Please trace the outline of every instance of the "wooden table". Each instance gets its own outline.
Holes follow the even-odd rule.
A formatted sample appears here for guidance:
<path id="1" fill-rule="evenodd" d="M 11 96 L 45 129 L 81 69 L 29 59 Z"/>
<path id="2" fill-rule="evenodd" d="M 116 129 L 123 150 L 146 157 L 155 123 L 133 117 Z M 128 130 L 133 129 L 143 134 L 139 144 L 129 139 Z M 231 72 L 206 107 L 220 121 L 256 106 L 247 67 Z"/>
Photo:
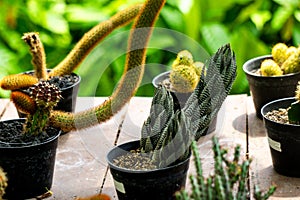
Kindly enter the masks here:
<path id="1" fill-rule="evenodd" d="M 53 184 L 51 190 L 53 194 L 49 199 L 69 200 L 74 198 L 88 196 L 98 193 L 103 182 L 104 182 L 103 193 L 110 195 L 113 199 L 117 199 L 111 175 L 107 170 L 106 153 L 113 147 L 115 143 L 120 144 L 132 140 L 138 139 L 142 123 L 147 118 L 152 98 L 142 97 L 134 97 L 128 105 L 109 121 L 89 129 L 71 132 L 67 134 L 60 136 L 56 160 Z M 253 159 L 250 171 L 250 187 L 253 188 L 253 185 L 258 184 L 260 188 L 264 190 L 272 184 L 277 184 L 277 190 L 271 199 L 300 199 L 300 179 L 282 176 L 278 174 L 273 170 L 270 152 L 263 123 L 260 119 L 256 118 L 252 98 L 245 95 L 229 95 L 221 108 L 218 116 L 217 127 L 214 132 L 206 136 L 202 137 L 198 143 L 202 160 L 205 175 L 210 174 L 213 170 L 213 153 L 211 149 L 211 138 L 215 135 L 219 138 L 220 144 L 232 152 L 234 148 L 237 144 L 241 145 L 243 158 L 249 155 Z M 3 120 L 17 118 L 17 113 L 13 104 L 7 99 L 0 99 L 0 119 Z M 83 97 L 79 97 L 76 107 L 76 112 L 99 104 L 107 98 L 101 97 L 91 98 Z M 194 167 L 192 163 L 189 170 L 189 174 L 194 174 Z M 115 139 L 118 134 L 120 135 L 118 141 Z"/>

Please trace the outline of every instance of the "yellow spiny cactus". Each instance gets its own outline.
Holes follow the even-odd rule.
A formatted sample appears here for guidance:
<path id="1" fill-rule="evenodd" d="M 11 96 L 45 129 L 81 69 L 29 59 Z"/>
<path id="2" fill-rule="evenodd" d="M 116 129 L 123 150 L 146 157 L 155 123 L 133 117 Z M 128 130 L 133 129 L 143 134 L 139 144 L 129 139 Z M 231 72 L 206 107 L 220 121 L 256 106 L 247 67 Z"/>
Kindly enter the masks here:
<path id="1" fill-rule="evenodd" d="M 69 113 L 58 111 L 52 111 L 50 119 L 51 126 L 61 128 L 65 131 L 68 131 L 85 128 L 92 126 L 105 121 L 112 117 L 116 113 L 126 104 L 135 93 L 143 75 L 146 55 L 146 48 L 151 35 L 152 34 L 153 26 L 158 16 L 160 11 L 165 4 L 165 0 L 150 0 L 146 1 L 131 30 L 131 31 L 128 43 L 128 52 L 126 58 L 125 67 L 121 81 L 117 88 L 110 98 L 102 104 L 94 108 L 84 111 L 76 113 Z"/>
<path id="2" fill-rule="evenodd" d="M 281 66 L 282 71 L 283 69 L 284 74 L 300 72 L 300 50 L 298 47 L 297 51 L 288 57 Z"/>
<path id="3" fill-rule="evenodd" d="M 283 72 L 280 67 L 274 60 L 270 59 L 268 59 L 264 60 L 261 64 L 261 68 L 260 66 L 261 71 L 261 75 L 264 76 L 278 76 L 283 74 Z"/>
<path id="4" fill-rule="evenodd" d="M 1 167 L 0 168 L 0 200 L 2 200 L 3 195 L 5 194 L 5 190 L 7 186 L 7 180 L 8 182 L 6 175 Z"/>
<path id="5" fill-rule="evenodd" d="M 280 65 L 287 59 L 287 55 L 286 50 L 287 52 L 288 46 L 286 44 L 282 43 L 278 43 L 274 45 L 272 49 L 272 54 L 274 61 Z"/>
<path id="6" fill-rule="evenodd" d="M 32 54 L 32 63 L 34 67 L 34 74 L 38 79 L 42 79 L 46 80 L 47 78 L 46 58 L 44 48 L 42 43 L 37 32 L 31 32 L 29 33 L 25 33 L 22 39 L 29 45 L 31 54 Z"/>
<path id="7" fill-rule="evenodd" d="M 295 94 L 296 92 L 295 97 L 300 103 L 300 82 L 299 80 L 296 90 Z"/>
<path id="8" fill-rule="evenodd" d="M 200 78 L 201 72 L 204 65 L 203 63 L 199 62 L 194 62 L 192 54 L 188 51 L 187 50 L 183 50 L 178 53 L 176 58 L 173 62 L 172 65 L 172 69 L 170 73 L 170 80 L 172 87 L 173 90 L 177 92 L 183 93 L 187 93 L 191 92 L 195 89 Z"/>
<path id="9" fill-rule="evenodd" d="M 10 75 L 3 77 L 4 78 L 0 81 L 0 85 L 2 89 L 9 90 L 14 90 L 18 89 L 25 88 L 29 87 L 38 82 L 38 80 L 37 78 L 30 75 L 24 74 L 17 74 L 15 75 Z"/>

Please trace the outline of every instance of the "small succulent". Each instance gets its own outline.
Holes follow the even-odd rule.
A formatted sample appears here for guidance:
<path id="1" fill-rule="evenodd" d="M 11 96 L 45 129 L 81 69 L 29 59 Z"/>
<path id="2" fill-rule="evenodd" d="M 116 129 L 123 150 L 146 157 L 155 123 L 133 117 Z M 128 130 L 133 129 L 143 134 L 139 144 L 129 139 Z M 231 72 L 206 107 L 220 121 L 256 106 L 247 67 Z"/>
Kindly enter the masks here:
<path id="1" fill-rule="evenodd" d="M 5 194 L 5 190 L 7 186 L 7 181 L 8 181 L 5 173 L 1 167 L 0 168 L 0 200 L 2 200 L 3 195 Z"/>
<path id="2" fill-rule="evenodd" d="M 295 94 L 295 98 L 296 100 L 295 102 L 291 104 L 290 108 L 288 108 L 288 118 L 290 122 L 291 123 L 300 125 L 300 82 L 299 80 Z"/>
<path id="3" fill-rule="evenodd" d="M 170 73 L 170 81 L 172 85 L 172 87 L 176 92 L 187 93 L 191 92 L 195 89 L 198 82 L 200 78 L 201 72 L 204 65 L 203 63 L 199 62 L 194 62 L 192 54 L 188 51 L 186 50 L 182 50 L 177 54 L 177 58 L 173 61 L 172 65 L 172 69 Z"/>
<path id="4" fill-rule="evenodd" d="M 300 49 L 293 46 L 288 47 L 286 44 L 282 43 L 278 43 L 273 46 L 272 51 L 272 59 L 268 59 L 264 60 L 261 64 L 260 70 L 262 76 L 278 76 L 286 74 L 300 72 Z"/>
<path id="5" fill-rule="evenodd" d="M 198 148 L 196 142 L 191 143 L 191 147 L 194 157 L 194 163 L 196 171 L 196 175 L 190 175 L 191 191 L 190 195 L 187 190 L 183 190 L 176 192 L 175 196 L 177 200 L 191 200 L 195 199 L 208 200 L 234 200 L 236 199 L 241 200 L 245 200 L 249 199 L 250 192 L 247 186 L 248 176 L 251 160 L 240 161 L 240 147 L 238 144 L 235 148 L 233 159 L 231 160 L 227 158 L 227 150 L 221 147 L 217 138 L 213 137 L 212 139 L 214 156 L 214 173 L 205 179 L 203 172 L 202 165 L 200 157 Z M 266 193 L 262 193 L 258 187 L 256 185 L 253 197 L 258 200 L 266 200 L 276 191 L 276 187 L 272 185 Z"/>

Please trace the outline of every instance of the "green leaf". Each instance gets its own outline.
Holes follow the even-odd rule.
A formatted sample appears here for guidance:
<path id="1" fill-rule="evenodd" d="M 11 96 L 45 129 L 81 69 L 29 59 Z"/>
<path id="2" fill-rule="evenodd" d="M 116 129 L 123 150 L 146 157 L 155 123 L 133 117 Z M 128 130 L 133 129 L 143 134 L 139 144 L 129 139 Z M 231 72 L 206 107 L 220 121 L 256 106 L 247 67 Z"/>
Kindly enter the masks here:
<path id="1" fill-rule="evenodd" d="M 279 7 L 274 14 L 271 22 L 271 26 L 274 31 L 277 31 L 281 29 L 289 18 L 293 15 L 293 9 L 289 7 Z"/>

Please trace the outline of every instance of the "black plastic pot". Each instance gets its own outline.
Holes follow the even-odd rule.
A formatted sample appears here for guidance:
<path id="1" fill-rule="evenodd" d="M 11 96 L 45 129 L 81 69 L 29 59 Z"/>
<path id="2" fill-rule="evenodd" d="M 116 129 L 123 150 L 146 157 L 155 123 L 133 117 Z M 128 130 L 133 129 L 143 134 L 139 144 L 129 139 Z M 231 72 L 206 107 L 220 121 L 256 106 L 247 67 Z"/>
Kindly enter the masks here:
<path id="1" fill-rule="evenodd" d="M 191 95 L 193 93 L 181 93 L 173 91 L 170 91 L 173 98 L 173 99 L 175 110 L 179 109 L 184 107 L 188 99 Z M 170 71 L 168 71 L 157 75 L 152 81 L 153 86 L 156 88 L 158 88 L 159 84 L 160 86 L 164 80 L 169 79 L 170 73 Z M 209 127 L 203 134 L 203 136 L 208 134 L 211 133 L 216 130 L 217 119 L 217 115 L 211 122 Z"/>
<path id="2" fill-rule="evenodd" d="M 300 79 L 300 73 L 296 73 L 279 76 L 275 76 L 269 77 L 260 75 L 255 73 L 259 68 L 263 60 L 268 59 L 273 57 L 270 55 L 265 55 L 248 60 L 243 66 L 243 71 L 245 72 L 249 85 L 256 112 L 258 118 L 262 119 L 261 112 L 262 106 L 271 101 L 282 98 L 294 96 L 297 84 Z"/>
<path id="3" fill-rule="evenodd" d="M 175 199 L 174 194 L 177 191 L 185 187 L 188 168 L 189 168 L 189 158 L 181 163 L 168 167 L 160 169 L 155 170 L 143 171 L 131 170 L 118 167 L 115 165 L 113 163 L 114 158 L 124 154 L 131 150 L 139 148 L 139 141 L 133 141 L 118 146 L 114 148 L 108 153 L 107 158 L 111 173 L 113 177 L 116 190 L 119 200 L 162 200 L 171 200 Z"/>
<path id="4" fill-rule="evenodd" d="M 59 130 L 55 135 L 44 141 L 38 144 L 26 144 L 23 146 L 19 146 L 4 147 L 0 145 L 0 165 L 6 173 L 8 180 L 8 186 L 5 191 L 4 199 L 11 199 L 15 200 L 31 198 L 41 195 L 51 189 L 52 184 L 55 161 L 56 152 L 58 141 L 58 137 L 60 134 Z M 1 123 L 9 123 L 16 120 L 8 120 L 0 122 Z M 15 119 L 20 121 L 24 122 L 24 119 Z"/>
<path id="5" fill-rule="evenodd" d="M 294 103 L 296 98 L 290 97 L 288 98 L 284 98 L 273 101 L 268 103 L 262 107 L 261 111 L 267 132 L 268 140 L 270 148 L 272 159 L 274 169 L 280 174 L 288 176 L 296 177 L 300 177 L 300 125 L 288 124 L 284 124 L 272 121 L 265 117 L 266 113 L 273 110 L 281 108 L 288 108 L 293 101 Z"/>

